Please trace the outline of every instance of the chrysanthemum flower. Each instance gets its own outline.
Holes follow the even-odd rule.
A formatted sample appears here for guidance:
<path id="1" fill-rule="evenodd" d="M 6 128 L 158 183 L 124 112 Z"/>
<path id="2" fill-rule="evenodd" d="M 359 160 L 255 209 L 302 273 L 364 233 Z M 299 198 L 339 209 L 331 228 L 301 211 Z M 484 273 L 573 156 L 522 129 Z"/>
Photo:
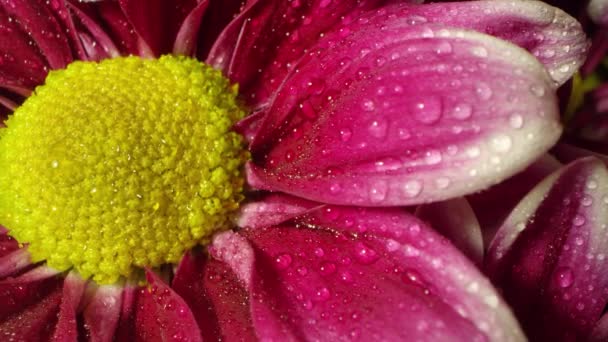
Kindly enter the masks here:
<path id="1" fill-rule="evenodd" d="M 1 0 L 0 5 L 0 101 L 11 113 L 0 135 L 0 221 L 9 233 L 3 234 L 0 265 L 0 335 L 9 340 L 109 340 L 349 340 L 408 339 L 482 341 L 516 341 L 525 339 L 516 321 L 494 288 L 458 250 L 401 207 L 451 198 L 484 189 L 521 170 L 552 146 L 560 134 L 555 91 L 581 64 L 587 45 L 579 24 L 562 11 L 537 1 L 484 1 L 419 5 L 392 1 L 248 1 L 242 5 L 234 1 L 49 1 Z"/>

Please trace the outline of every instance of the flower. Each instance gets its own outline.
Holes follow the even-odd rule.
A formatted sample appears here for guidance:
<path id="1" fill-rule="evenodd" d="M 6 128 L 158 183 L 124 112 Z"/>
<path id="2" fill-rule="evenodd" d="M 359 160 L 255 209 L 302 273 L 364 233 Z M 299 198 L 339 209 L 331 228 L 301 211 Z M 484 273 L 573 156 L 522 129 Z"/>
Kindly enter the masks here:
<path id="1" fill-rule="evenodd" d="M 147 286 L 134 283 L 100 284 L 82 279 L 76 269 L 59 272 L 41 263 L 30 264 L 27 250 L 5 234 L 0 264 L 2 304 L 0 331 L 6 338 L 75 340 L 79 334 L 95 339 L 200 340 L 204 338 L 292 340 L 301 339 L 361 339 L 524 340 L 518 325 L 498 294 L 468 260 L 430 227 L 399 207 L 447 199 L 483 189 L 525 168 L 556 141 L 561 131 L 558 121 L 555 91 L 581 65 L 587 44 L 578 23 L 562 11 L 538 2 L 487 1 L 432 4 L 386 4 L 382 1 L 250 1 L 240 10 L 238 2 L 144 1 L 133 0 L 77 2 L 0 0 L 2 30 L 0 72 L 0 103 L 15 111 L 1 137 L 5 142 L 22 110 L 48 88 L 31 93 L 44 79 L 48 69 L 67 69 L 48 76 L 61 78 L 84 65 L 71 62 L 76 59 L 101 60 L 131 53 L 148 58 L 168 53 L 195 56 L 221 71 L 236 84 L 251 114 L 236 125 L 247 141 L 252 158 L 246 165 L 247 183 L 257 191 L 241 208 L 237 222 L 242 229 L 213 234 L 207 249 L 189 251 L 175 268 L 152 265 L 146 269 Z M 227 90 L 214 83 L 208 89 L 226 95 Z M 68 132 L 81 138 L 80 125 Z M 30 97 L 20 108 L 20 97 Z M 128 88 L 116 92 L 131 95 Z M 153 96 L 148 92 L 132 96 Z"/>

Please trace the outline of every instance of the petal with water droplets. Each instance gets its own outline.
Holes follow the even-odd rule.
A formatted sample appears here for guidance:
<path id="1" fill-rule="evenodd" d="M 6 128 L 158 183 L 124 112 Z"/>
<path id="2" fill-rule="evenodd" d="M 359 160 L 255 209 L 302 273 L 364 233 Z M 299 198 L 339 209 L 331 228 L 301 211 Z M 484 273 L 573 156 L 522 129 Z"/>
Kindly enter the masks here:
<path id="1" fill-rule="evenodd" d="M 236 222 L 239 227 L 256 228 L 266 227 L 279 224 L 290 219 L 303 214 L 308 211 L 323 205 L 322 204 L 283 194 L 272 194 L 258 201 L 247 203 L 241 206 L 238 217 Z"/>
<path id="2" fill-rule="evenodd" d="M 406 205 L 447 199 L 483 189 L 523 169 L 555 143 L 561 132 L 552 81 L 541 64 L 523 49 L 488 35 L 430 24 L 412 24 L 410 19 L 392 16 L 380 11 L 351 24 L 352 33 L 347 39 L 337 33 L 329 35 L 304 57 L 281 87 L 251 143 L 253 161 L 247 165 L 248 182 L 255 188 L 278 191 L 325 203 L 373 206 Z"/>
<path id="3" fill-rule="evenodd" d="M 178 267 L 172 284 L 173 289 L 188 303 L 198 323 L 203 339 L 208 341 L 227 340 L 256 340 L 251 319 L 248 302 L 249 297 L 243 282 L 232 272 L 228 265 L 213 258 L 209 258 L 203 253 L 192 252 L 185 255 Z"/>
<path id="4" fill-rule="evenodd" d="M 52 337 L 52 341 L 63 341 L 67 342 L 76 341 L 78 337 L 77 318 L 77 310 L 79 305 L 85 288 L 86 282 L 80 278 L 80 276 L 73 272 L 70 272 L 65 278 L 63 282 L 63 287 L 58 316 L 58 320 Z"/>
<path id="5" fill-rule="evenodd" d="M 387 210 L 340 207 L 327 207 L 317 209 L 297 218 L 291 223 L 270 227 L 242 230 L 237 233 L 225 233 L 245 236 L 251 245 L 254 257 L 247 259 L 252 270 L 249 287 L 251 312 L 256 333 L 260 339 L 285 340 L 333 340 L 343 337 L 361 340 L 412 340 L 416 339 L 466 341 L 476 340 L 519 341 L 524 339 L 514 318 L 488 282 L 471 263 L 443 238 L 413 216 L 400 209 Z M 222 248 L 222 241 L 215 240 L 212 248 Z"/>
<path id="6" fill-rule="evenodd" d="M 484 1 L 454 2 L 407 7 L 404 12 L 414 17 L 424 18 L 425 21 L 441 23 L 450 26 L 472 29 L 510 41 L 528 50 L 543 63 L 558 84 L 563 84 L 575 73 L 585 60 L 588 44 L 585 34 L 580 24 L 572 17 L 558 8 L 550 6 L 541 1 L 488 0 Z"/>
<path id="7" fill-rule="evenodd" d="M 586 340 L 608 302 L 608 171 L 601 161 L 592 157 L 576 160 L 552 174 L 531 191 L 512 212 L 498 232 L 489 249 L 486 264 L 489 275 L 502 290 L 506 299 L 510 303 L 531 339 L 536 340 Z"/>
<path id="8" fill-rule="evenodd" d="M 83 313 L 84 325 L 92 339 L 98 341 L 112 341 L 119 320 L 122 301 L 123 290 L 121 286 L 113 285 L 102 285 L 96 289 L 85 308 Z"/>
<path id="9" fill-rule="evenodd" d="M 139 292 L 137 298 L 137 304 L 135 308 L 135 332 L 139 339 L 155 341 L 173 340 L 180 341 L 184 340 L 189 341 L 202 341 L 201 333 L 191 310 L 182 298 L 150 270 L 146 270 L 146 277 L 149 284 L 147 288 L 142 288 Z"/>

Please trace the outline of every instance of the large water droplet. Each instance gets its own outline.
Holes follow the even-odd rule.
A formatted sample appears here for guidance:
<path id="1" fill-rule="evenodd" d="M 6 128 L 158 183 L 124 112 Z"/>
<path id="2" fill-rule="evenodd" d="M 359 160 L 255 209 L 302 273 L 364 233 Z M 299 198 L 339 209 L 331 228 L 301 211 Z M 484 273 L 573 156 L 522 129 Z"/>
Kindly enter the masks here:
<path id="1" fill-rule="evenodd" d="M 530 91 L 536 96 L 538 97 L 542 97 L 545 93 L 545 89 L 544 86 L 536 84 L 530 87 Z"/>
<path id="2" fill-rule="evenodd" d="M 388 122 L 384 119 L 379 118 L 379 119 L 372 121 L 368 129 L 370 135 L 376 138 L 382 138 L 386 137 L 388 128 Z"/>
<path id="3" fill-rule="evenodd" d="M 572 286 L 574 282 L 574 276 L 573 272 L 570 268 L 566 267 L 561 267 L 556 270 L 556 271 L 554 276 L 557 283 L 560 287 L 565 288 Z"/>
<path id="4" fill-rule="evenodd" d="M 473 113 L 473 109 L 471 105 L 464 103 L 462 103 L 455 106 L 452 111 L 452 116 L 457 119 L 461 120 L 465 120 L 471 117 L 472 113 Z"/>
<path id="5" fill-rule="evenodd" d="M 433 124 L 437 122 L 441 117 L 442 111 L 442 107 L 441 100 L 437 97 L 428 97 L 414 104 L 413 112 L 416 119 L 420 122 L 426 124 Z"/>
<path id="6" fill-rule="evenodd" d="M 491 148 L 497 152 L 502 152 L 500 153 L 508 152 L 511 148 L 512 144 L 512 140 L 509 136 L 502 134 L 498 134 L 491 139 Z"/>
<path id="7" fill-rule="evenodd" d="M 411 180 L 406 182 L 403 186 L 403 190 L 404 194 L 408 197 L 414 197 L 418 196 L 421 192 L 423 187 L 422 182 L 417 180 Z"/>
<path id="8" fill-rule="evenodd" d="M 476 86 L 475 91 L 478 97 L 483 100 L 487 100 L 491 98 L 493 93 L 491 89 L 487 84 L 483 82 L 479 82 Z"/>
<path id="9" fill-rule="evenodd" d="M 291 255 L 287 254 L 282 254 L 278 256 L 277 256 L 275 260 L 276 263 L 278 268 L 281 269 L 285 269 L 290 266 L 292 262 L 292 258 Z"/>
<path id="10" fill-rule="evenodd" d="M 375 250 L 365 244 L 359 241 L 356 245 L 355 256 L 357 260 L 358 261 L 363 264 L 370 264 L 375 262 L 379 257 L 379 256 Z"/>
<path id="11" fill-rule="evenodd" d="M 509 117 L 509 123 L 512 128 L 518 129 L 522 127 L 523 125 L 523 117 L 519 114 L 514 114 Z"/>

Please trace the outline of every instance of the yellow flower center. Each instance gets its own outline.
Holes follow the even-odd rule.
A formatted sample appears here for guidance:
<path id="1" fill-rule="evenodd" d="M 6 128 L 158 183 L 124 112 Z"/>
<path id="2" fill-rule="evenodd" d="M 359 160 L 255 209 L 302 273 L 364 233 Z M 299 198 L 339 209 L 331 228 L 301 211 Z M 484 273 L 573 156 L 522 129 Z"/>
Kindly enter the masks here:
<path id="1" fill-rule="evenodd" d="M 45 81 L 6 122 L 7 127 L 0 130 L 0 221 L 19 242 L 27 243 L 34 262 L 46 260 L 48 265 L 59 270 L 75 269 L 85 278 L 92 277 L 97 283 L 113 283 L 146 267 L 178 262 L 185 251 L 208 240 L 215 231 L 229 228 L 231 218 L 243 196 L 242 165 L 248 157 L 241 136 L 231 130 L 232 125 L 245 114 L 236 101 L 237 89 L 218 71 L 195 60 L 183 57 L 165 56 L 157 60 L 145 60 L 135 57 L 116 58 L 99 62 L 74 62 L 65 69 L 51 72 Z"/>

